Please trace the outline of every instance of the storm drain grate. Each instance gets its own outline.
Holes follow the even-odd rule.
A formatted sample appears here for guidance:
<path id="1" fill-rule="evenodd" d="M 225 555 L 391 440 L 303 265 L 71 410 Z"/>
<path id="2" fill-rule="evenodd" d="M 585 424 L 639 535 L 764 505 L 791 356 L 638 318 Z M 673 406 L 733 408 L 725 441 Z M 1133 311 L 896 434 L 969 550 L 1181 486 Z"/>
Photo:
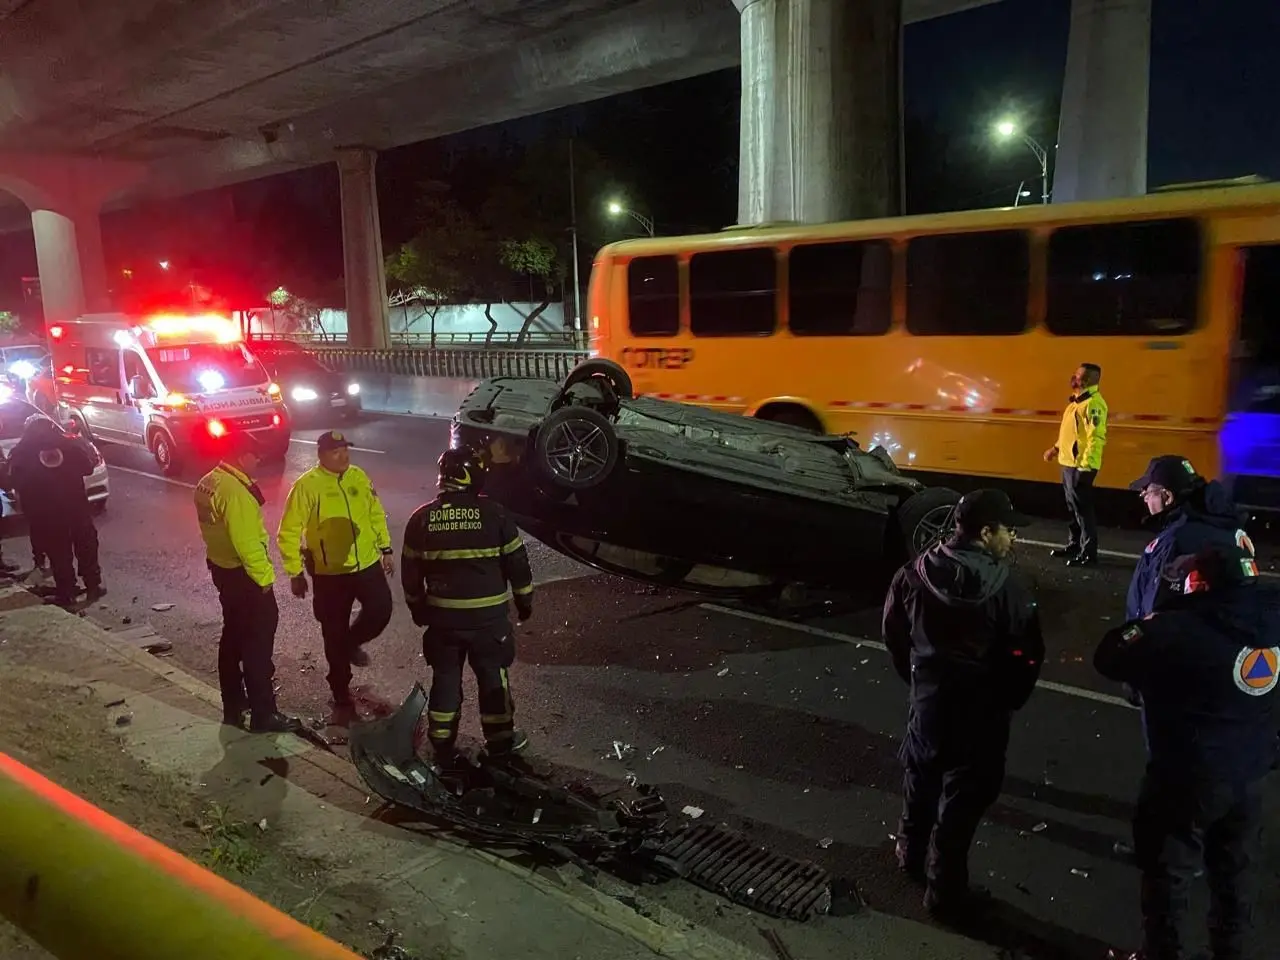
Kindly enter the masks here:
<path id="1" fill-rule="evenodd" d="M 709 825 L 689 828 L 674 836 L 659 852 L 681 866 L 687 880 L 752 909 L 773 916 L 802 921 L 829 911 L 831 904 L 831 877 L 827 871 L 814 864 L 773 853 L 752 843 L 743 835 L 727 828 Z"/>

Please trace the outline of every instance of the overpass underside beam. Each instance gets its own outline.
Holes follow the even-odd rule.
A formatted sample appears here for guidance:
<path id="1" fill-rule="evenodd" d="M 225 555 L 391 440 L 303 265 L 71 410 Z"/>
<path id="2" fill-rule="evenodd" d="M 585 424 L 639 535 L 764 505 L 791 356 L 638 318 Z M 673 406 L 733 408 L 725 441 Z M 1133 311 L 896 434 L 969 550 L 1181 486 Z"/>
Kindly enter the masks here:
<path id="1" fill-rule="evenodd" d="M 900 208 L 900 102 L 901 0 L 734 0 L 740 12 L 742 91 L 739 187 L 739 222 L 744 224 L 789 220 L 813 223 L 894 215 Z"/>

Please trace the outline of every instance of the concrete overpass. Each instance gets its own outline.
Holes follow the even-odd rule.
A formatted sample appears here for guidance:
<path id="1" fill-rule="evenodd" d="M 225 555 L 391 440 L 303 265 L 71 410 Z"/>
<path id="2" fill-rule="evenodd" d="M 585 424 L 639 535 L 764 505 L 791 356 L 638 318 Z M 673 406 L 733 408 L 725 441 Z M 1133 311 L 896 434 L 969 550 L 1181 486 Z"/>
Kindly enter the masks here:
<path id="1" fill-rule="evenodd" d="M 0 186 L 30 208 L 47 314 L 51 320 L 106 306 L 97 218 L 101 209 L 145 197 L 180 194 L 336 160 L 341 169 L 349 316 L 368 343 L 385 338 L 385 308 L 373 167 L 377 150 L 742 64 L 744 88 L 740 220 L 826 220 L 891 213 L 897 204 L 900 29 L 903 24 L 956 12 L 996 0 L 325 0 L 125 0 L 111 5 L 65 0 L 0 0 Z M 1075 0 L 1064 113 L 1059 156 L 1059 197 L 1111 195 L 1145 190 L 1146 70 L 1151 0 Z"/>

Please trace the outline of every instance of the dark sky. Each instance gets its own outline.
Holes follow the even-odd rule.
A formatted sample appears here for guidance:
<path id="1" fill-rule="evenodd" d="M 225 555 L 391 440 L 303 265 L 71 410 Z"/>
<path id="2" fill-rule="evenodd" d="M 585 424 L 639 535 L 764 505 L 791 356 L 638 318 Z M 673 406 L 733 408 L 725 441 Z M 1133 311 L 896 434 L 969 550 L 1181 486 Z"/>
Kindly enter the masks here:
<path id="1" fill-rule="evenodd" d="M 926 208 L 1007 204 L 1020 179 L 1037 176 L 1037 164 L 1027 151 L 992 144 L 990 126 L 1001 113 L 1016 112 L 1043 143 L 1053 142 L 1066 49 L 1071 0 L 1007 0 L 1001 3 L 912 26 L 906 32 L 904 97 L 908 119 L 928 133 L 909 140 L 908 185 L 923 179 L 948 195 L 927 197 Z M 451 156 L 475 147 L 494 148 L 504 141 L 526 142 L 573 130 L 604 154 L 622 192 L 669 233 L 716 227 L 732 222 L 736 211 L 737 71 L 729 71 L 385 153 L 378 161 L 384 232 L 390 246 L 411 234 L 414 185 L 425 176 L 441 176 Z M 1280 90 L 1280 0 L 1155 0 L 1148 180 L 1151 185 L 1256 173 L 1280 180 L 1280 125 L 1274 121 L 1274 92 Z M 285 230 L 273 246 L 287 248 L 298 263 L 280 262 L 281 276 L 300 269 L 333 278 L 341 269 L 336 170 L 320 168 L 104 218 L 104 236 L 112 262 L 166 257 L 171 235 L 188 235 L 218 218 L 207 211 L 228 211 L 248 233 Z M 0 237 L 0 304 L 13 299 L 19 276 L 35 272 L 30 234 Z M 593 222 L 584 228 L 584 239 L 605 243 L 612 225 Z M 207 243 L 228 243 L 225 225 Z M 587 206 L 602 198 L 579 198 Z"/>

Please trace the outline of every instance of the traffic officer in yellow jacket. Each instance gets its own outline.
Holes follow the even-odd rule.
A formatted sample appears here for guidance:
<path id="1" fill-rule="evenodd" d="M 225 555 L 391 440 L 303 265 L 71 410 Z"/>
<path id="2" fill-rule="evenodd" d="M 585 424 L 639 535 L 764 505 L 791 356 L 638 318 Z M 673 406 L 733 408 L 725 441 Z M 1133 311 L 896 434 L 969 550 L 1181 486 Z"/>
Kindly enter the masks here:
<path id="1" fill-rule="evenodd" d="M 385 511 L 366 472 L 350 463 L 350 442 L 338 431 L 328 431 L 318 438 L 318 465 L 300 477 L 291 488 L 281 520 L 277 540 L 294 597 L 305 598 L 308 587 L 306 573 L 311 573 L 314 589 L 313 612 L 321 628 L 329 671 L 327 679 L 337 708 L 347 710 L 354 708 L 350 690 L 351 666 L 368 666 L 369 658 L 363 647 L 382 633 L 392 617 L 392 599 L 388 579 L 394 572 L 394 560 Z M 353 622 L 351 615 L 357 601 L 361 608 Z"/>
<path id="2" fill-rule="evenodd" d="M 249 710 L 251 732 L 295 732 L 301 729 L 299 720 L 278 713 L 273 688 L 274 666 L 272 658 L 279 613 L 274 593 L 275 571 L 268 553 L 268 539 L 261 508 L 265 498 L 251 476 L 261 460 L 255 443 L 247 433 L 231 433 L 224 440 L 223 459 L 195 486 L 194 501 L 201 533 L 206 546 L 207 564 L 219 597 L 223 621 L 218 651 L 218 669 L 225 724 L 242 727 L 244 711 Z"/>
<path id="3" fill-rule="evenodd" d="M 423 638 L 424 657 L 433 669 L 428 708 L 428 735 L 439 763 L 453 763 L 463 694 L 462 685 L 463 666 L 469 661 L 477 680 L 480 712 L 487 753 L 492 757 L 510 755 L 527 747 L 527 737 L 514 727 L 514 708 L 507 671 L 514 661 L 514 638 L 508 612 L 508 586 L 522 623 L 532 615 L 532 577 L 528 557 L 516 524 L 501 506 L 480 495 L 487 469 L 480 457 L 467 448 L 445 450 L 439 461 L 440 495 L 412 513 L 406 528 L 401 567 L 402 587 L 415 624 L 426 628 Z"/>
<path id="4" fill-rule="evenodd" d="M 1057 443 L 1043 454 L 1046 462 L 1057 461 L 1061 467 L 1064 492 L 1070 518 L 1070 540 L 1065 546 L 1051 551 L 1053 556 L 1065 558 L 1069 566 L 1089 566 L 1097 563 L 1097 528 L 1094 495 L 1094 482 L 1102 464 L 1107 434 L 1108 406 L 1099 392 L 1101 367 L 1092 363 L 1082 363 L 1071 377 L 1072 394 L 1064 412 Z"/>

